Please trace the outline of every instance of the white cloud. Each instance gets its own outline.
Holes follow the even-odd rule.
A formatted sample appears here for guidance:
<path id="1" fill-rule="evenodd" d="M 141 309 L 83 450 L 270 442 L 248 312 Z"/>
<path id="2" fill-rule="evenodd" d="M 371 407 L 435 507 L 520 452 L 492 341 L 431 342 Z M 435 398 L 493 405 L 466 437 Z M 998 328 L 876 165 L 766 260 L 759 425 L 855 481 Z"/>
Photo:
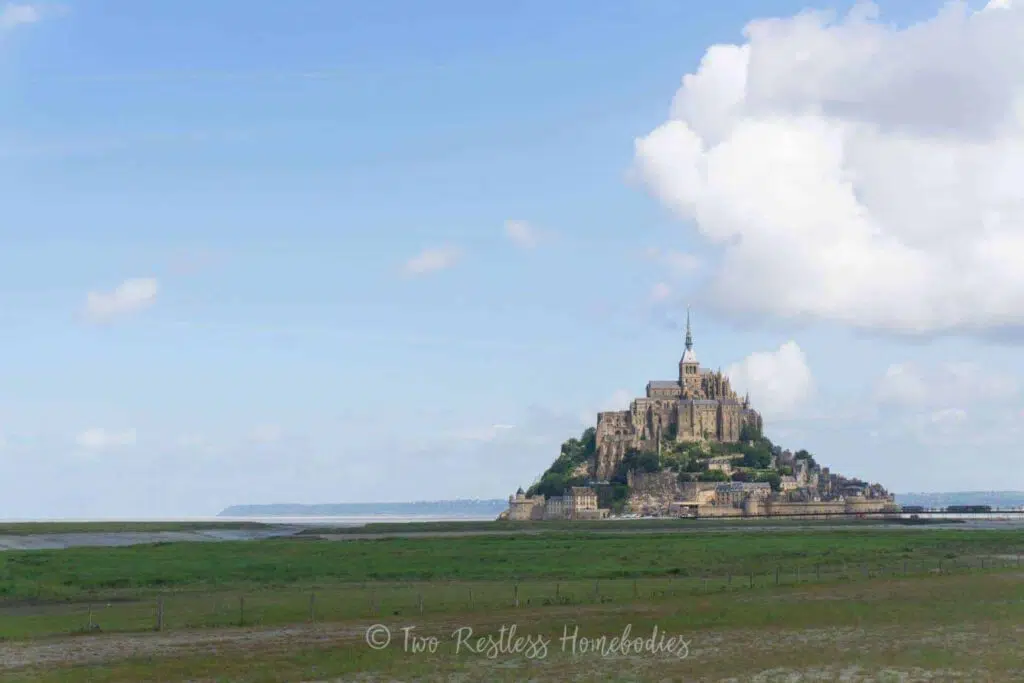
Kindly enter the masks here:
<path id="1" fill-rule="evenodd" d="M 947 408 L 935 411 L 930 414 L 929 418 L 932 423 L 939 424 L 957 424 L 967 420 L 967 414 L 965 410 L 958 408 Z"/>
<path id="2" fill-rule="evenodd" d="M 778 350 L 752 353 L 743 360 L 728 367 L 726 372 L 734 389 L 741 395 L 749 392 L 753 406 L 767 419 L 793 417 L 814 393 L 814 381 L 804 353 L 794 341 L 789 341 L 780 346 Z"/>
<path id="3" fill-rule="evenodd" d="M 667 284 L 662 282 L 654 285 L 650 293 L 650 297 L 653 302 L 660 302 L 664 301 L 670 297 L 672 293 L 671 287 Z"/>
<path id="4" fill-rule="evenodd" d="M 952 362 L 933 367 L 921 367 L 912 363 L 891 364 L 876 384 L 875 397 L 878 402 L 887 405 L 909 408 L 943 408 L 954 402 L 966 405 L 977 402 L 1004 401 L 1016 396 L 1019 391 L 1018 383 L 1010 376 L 991 372 L 972 363 L 962 362 Z"/>
<path id="5" fill-rule="evenodd" d="M 85 311 L 87 317 L 94 322 L 105 322 L 149 307 L 155 302 L 159 289 L 157 280 L 153 278 L 127 279 L 113 290 L 108 292 L 90 291 L 87 296 Z"/>
<path id="6" fill-rule="evenodd" d="M 85 430 L 76 437 L 77 445 L 87 450 L 94 451 L 106 450 L 113 448 L 132 446 L 136 443 L 136 431 L 132 429 L 117 431 L 96 427 Z"/>
<path id="7" fill-rule="evenodd" d="M 38 6 L 30 4 L 21 4 L 9 2 L 0 7 L 0 31 L 10 30 L 19 26 L 35 23 L 41 21 L 43 17 L 43 13 Z"/>
<path id="8" fill-rule="evenodd" d="M 791 18 L 753 21 L 745 27 L 745 44 L 710 46 L 696 72 L 686 76 L 673 102 L 670 120 L 636 142 L 635 171 L 655 195 L 721 252 L 707 283 L 710 297 L 729 310 L 830 320 L 853 326 L 908 333 L 980 332 L 1023 325 L 1024 317 L 1024 49 L 1024 6 L 974 13 L 956 2 L 928 21 L 902 30 L 877 20 L 873 6 L 861 4 L 839 22 L 824 13 L 805 12 Z"/>
<path id="9" fill-rule="evenodd" d="M 539 232 L 528 222 L 521 220 L 507 220 L 504 226 L 506 237 L 517 246 L 526 249 L 530 249 L 534 248 L 539 244 L 540 238 Z"/>
<path id="10" fill-rule="evenodd" d="M 261 425 L 252 430 L 250 437 L 251 440 L 262 443 L 273 443 L 281 440 L 284 434 L 283 430 L 280 426 L 271 424 Z"/>
<path id="11" fill-rule="evenodd" d="M 457 247 L 448 245 L 439 247 L 426 249 L 407 261 L 404 268 L 407 275 L 416 276 L 444 270 L 453 266 L 460 261 L 463 255 L 462 250 Z"/>
<path id="12" fill-rule="evenodd" d="M 449 437 L 459 441 L 488 442 L 493 441 L 501 435 L 514 429 L 515 425 L 503 424 L 494 424 L 484 427 L 478 427 L 461 429 L 453 431 L 448 434 Z"/>

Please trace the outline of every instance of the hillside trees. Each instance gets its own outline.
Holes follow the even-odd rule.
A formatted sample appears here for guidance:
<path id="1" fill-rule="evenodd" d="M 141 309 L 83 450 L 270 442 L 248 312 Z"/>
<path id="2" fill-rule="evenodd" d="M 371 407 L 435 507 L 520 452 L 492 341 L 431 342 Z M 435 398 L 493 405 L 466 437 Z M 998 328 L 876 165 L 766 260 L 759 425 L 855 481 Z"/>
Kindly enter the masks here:
<path id="1" fill-rule="evenodd" d="M 562 495 L 566 488 L 587 485 L 587 480 L 585 476 L 576 475 L 573 473 L 596 454 L 596 428 L 590 427 L 583 432 L 579 438 L 571 438 L 563 443 L 558 457 L 535 484 L 528 490 L 527 495 L 534 495 L 555 496 Z"/>

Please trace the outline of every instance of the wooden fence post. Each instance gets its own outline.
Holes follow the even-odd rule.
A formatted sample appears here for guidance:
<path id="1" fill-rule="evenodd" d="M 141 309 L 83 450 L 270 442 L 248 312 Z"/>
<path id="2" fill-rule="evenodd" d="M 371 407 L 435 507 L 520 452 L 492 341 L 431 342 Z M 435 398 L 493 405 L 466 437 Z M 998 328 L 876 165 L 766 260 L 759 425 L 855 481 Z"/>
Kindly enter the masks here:
<path id="1" fill-rule="evenodd" d="M 473 590 L 471 586 L 468 590 L 469 590 L 469 605 L 472 610 L 474 602 L 473 595 Z"/>
<path id="2" fill-rule="evenodd" d="M 560 603 L 560 582 L 556 582 L 555 601 L 556 603 Z"/>
<path id="3" fill-rule="evenodd" d="M 164 602 L 163 598 L 159 598 L 157 608 L 157 618 L 156 631 L 163 631 L 164 619 Z"/>
<path id="4" fill-rule="evenodd" d="M 518 608 L 519 606 L 519 587 L 517 582 L 514 586 L 513 596 L 514 600 L 514 606 Z"/>
<path id="5" fill-rule="evenodd" d="M 420 614 L 423 614 L 424 610 L 424 601 L 423 597 L 422 592 L 418 592 L 418 607 Z"/>
<path id="6" fill-rule="evenodd" d="M 315 592 L 311 592 L 309 600 L 309 620 L 314 623 L 315 620 Z"/>
<path id="7" fill-rule="evenodd" d="M 633 597 L 635 600 L 638 596 L 637 584 L 637 580 L 635 578 L 633 581 Z"/>
<path id="8" fill-rule="evenodd" d="M 240 596 L 239 601 L 239 608 L 240 612 L 239 623 L 240 626 L 244 626 L 244 606 L 245 600 L 244 596 Z"/>
<path id="9" fill-rule="evenodd" d="M 775 584 L 779 586 L 780 578 L 780 569 L 777 565 L 775 575 Z"/>

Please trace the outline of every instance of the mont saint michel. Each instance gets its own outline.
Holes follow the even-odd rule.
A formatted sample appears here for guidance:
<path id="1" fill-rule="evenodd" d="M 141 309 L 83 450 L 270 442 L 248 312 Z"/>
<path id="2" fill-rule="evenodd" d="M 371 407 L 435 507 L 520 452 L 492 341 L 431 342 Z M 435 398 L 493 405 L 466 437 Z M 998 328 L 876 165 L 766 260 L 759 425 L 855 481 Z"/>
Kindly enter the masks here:
<path id="1" fill-rule="evenodd" d="M 594 474 L 599 481 L 610 478 L 629 450 L 643 450 L 653 445 L 659 448 L 664 438 L 679 443 L 709 440 L 720 443 L 738 443 L 743 435 L 762 431 L 762 417 L 750 407 L 749 396 L 740 399 L 731 388 L 729 379 L 720 370 L 714 371 L 700 366 L 694 347 L 690 316 L 688 311 L 684 351 L 678 363 L 678 379 L 664 381 L 654 380 L 648 382 L 645 396 L 635 399 L 627 410 L 598 413 L 596 426 L 597 455 L 594 465 Z"/>
<path id="2" fill-rule="evenodd" d="M 558 458 L 528 490 L 519 489 L 509 500 L 509 508 L 501 517 L 512 519 L 596 519 L 618 514 L 657 516 L 780 516 L 898 512 L 893 497 L 880 485 L 833 473 L 806 450 L 786 450 L 766 437 L 761 413 L 752 406 L 749 395 L 740 397 L 723 371 L 702 367 L 695 350 L 693 330 L 688 310 L 684 343 L 675 380 L 649 380 L 644 395 L 633 400 L 624 410 L 597 413 L 596 426 L 563 443 Z"/>

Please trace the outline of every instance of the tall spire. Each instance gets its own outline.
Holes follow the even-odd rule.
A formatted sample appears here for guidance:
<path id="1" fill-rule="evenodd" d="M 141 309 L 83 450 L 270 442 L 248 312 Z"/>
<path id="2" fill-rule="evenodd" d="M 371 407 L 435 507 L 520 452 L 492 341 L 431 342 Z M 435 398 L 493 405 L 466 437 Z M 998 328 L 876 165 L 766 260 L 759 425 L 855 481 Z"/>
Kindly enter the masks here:
<path id="1" fill-rule="evenodd" d="M 686 336 L 685 339 L 685 347 L 687 350 L 691 350 L 693 345 L 692 332 L 691 334 L 690 311 L 690 307 L 687 306 Z"/>

